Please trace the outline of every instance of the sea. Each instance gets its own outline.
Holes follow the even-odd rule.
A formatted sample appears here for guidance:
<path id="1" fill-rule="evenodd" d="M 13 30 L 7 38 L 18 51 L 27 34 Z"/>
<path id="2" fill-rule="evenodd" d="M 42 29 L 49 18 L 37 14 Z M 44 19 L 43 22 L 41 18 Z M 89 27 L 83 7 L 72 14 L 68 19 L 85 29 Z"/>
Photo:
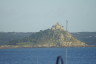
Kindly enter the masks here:
<path id="1" fill-rule="evenodd" d="M 67 64 L 96 64 L 96 47 L 69 47 L 67 48 L 23 48 L 9 49 L 0 49 L 0 64 L 56 64 L 56 60 L 58 56 L 61 56 L 63 60 L 64 64 L 66 64 L 67 61 Z M 61 64 L 60 61 L 59 59 L 59 64 Z"/>

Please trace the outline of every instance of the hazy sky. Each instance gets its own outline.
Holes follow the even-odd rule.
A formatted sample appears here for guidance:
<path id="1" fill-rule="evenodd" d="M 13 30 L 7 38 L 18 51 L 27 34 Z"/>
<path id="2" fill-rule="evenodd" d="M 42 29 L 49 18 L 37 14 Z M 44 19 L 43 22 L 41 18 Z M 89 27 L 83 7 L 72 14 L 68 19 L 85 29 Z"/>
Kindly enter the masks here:
<path id="1" fill-rule="evenodd" d="M 71 32 L 79 32 L 84 31 L 93 32 L 95 31 L 96 33 L 96 0 L 0 0 L 0 32 L 36 32 L 42 30 L 46 30 L 44 29 L 52 28 L 50 27 L 58 22 L 66 28 L 66 20 L 70 21 L 69 22 L 68 26 L 68 30 Z"/>

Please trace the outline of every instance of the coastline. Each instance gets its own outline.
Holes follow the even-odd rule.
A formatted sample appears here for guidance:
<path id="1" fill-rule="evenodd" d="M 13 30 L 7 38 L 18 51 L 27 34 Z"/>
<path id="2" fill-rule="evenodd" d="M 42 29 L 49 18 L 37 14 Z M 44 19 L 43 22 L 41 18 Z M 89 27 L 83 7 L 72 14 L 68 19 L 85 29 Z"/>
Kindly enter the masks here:
<path id="1" fill-rule="evenodd" d="M 13 45 L 0 45 L 0 49 L 9 49 L 22 48 L 60 48 L 73 47 L 96 47 L 96 45 L 92 45 L 82 46 L 63 46 L 59 47 L 55 46 L 50 47 L 46 46 L 48 47 L 41 46 L 43 47 L 35 47 L 29 46 L 25 46 Z"/>

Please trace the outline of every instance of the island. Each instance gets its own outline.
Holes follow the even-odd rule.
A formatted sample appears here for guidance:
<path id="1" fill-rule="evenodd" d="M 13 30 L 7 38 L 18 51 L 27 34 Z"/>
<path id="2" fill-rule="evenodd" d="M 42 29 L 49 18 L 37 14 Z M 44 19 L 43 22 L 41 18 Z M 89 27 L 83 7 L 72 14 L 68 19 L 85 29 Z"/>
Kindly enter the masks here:
<path id="1" fill-rule="evenodd" d="M 5 43 L 5 45 L 0 45 L 0 48 L 21 48 L 21 47 L 25 48 L 34 47 L 32 48 L 37 47 L 86 47 L 89 45 L 87 44 L 83 42 L 82 42 L 74 37 L 71 33 L 65 30 L 63 26 L 58 23 L 57 23 L 50 28 L 51 29 L 41 30 L 38 32 L 31 33 L 28 37 L 22 37 L 21 39 L 11 40 Z"/>

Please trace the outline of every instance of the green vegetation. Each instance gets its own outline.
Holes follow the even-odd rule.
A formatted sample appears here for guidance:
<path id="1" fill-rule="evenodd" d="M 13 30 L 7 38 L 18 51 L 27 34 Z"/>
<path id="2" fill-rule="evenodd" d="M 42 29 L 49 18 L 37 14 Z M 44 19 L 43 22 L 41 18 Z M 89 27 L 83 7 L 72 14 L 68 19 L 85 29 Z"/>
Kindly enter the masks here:
<path id="1" fill-rule="evenodd" d="M 33 33 L 31 32 L 26 32 L 28 33 L 20 32 L 0 32 L 0 45 L 4 45 L 8 44 L 9 41 L 14 41 L 12 40 L 16 41 L 15 40 L 23 39 L 24 37 L 28 37 Z"/>
<path id="2" fill-rule="evenodd" d="M 86 44 L 82 42 L 81 42 L 73 37 L 69 32 L 65 31 L 63 27 L 61 25 L 57 24 L 53 26 L 51 27 L 53 28 L 42 31 L 33 33 L 28 37 L 25 37 L 21 39 L 13 40 L 12 40 L 6 43 L 9 45 L 15 45 L 22 46 L 37 47 L 60 47 L 75 46 L 86 46 Z"/>
<path id="3" fill-rule="evenodd" d="M 7 47 L 5 48 L 10 47 L 16 47 L 14 48 L 23 47 L 69 47 L 73 46 L 71 47 L 76 46 L 87 46 L 87 44 L 86 44 L 82 42 L 81 42 L 75 38 L 68 32 L 64 30 L 64 27 L 58 24 L 55 24 L 54 27 L 53 25 L 51 29 L 47 29 L 42 31 L 41 29 L 40 32 L 28 33 L 22 34 L 21 36 L 17 34 L 20 34 L 18 33 L 14 33 L 10 35 L 13 36 L 11 35 L 15 36 L 14 35 L 19 37 L 15 38 L 12 39 L 12 36 L 11 38 L 10 40 L 10 37 L 8 41 L 3 43 L 4 46 L 0 46 L 2 48 L 3 47 Z"/>

